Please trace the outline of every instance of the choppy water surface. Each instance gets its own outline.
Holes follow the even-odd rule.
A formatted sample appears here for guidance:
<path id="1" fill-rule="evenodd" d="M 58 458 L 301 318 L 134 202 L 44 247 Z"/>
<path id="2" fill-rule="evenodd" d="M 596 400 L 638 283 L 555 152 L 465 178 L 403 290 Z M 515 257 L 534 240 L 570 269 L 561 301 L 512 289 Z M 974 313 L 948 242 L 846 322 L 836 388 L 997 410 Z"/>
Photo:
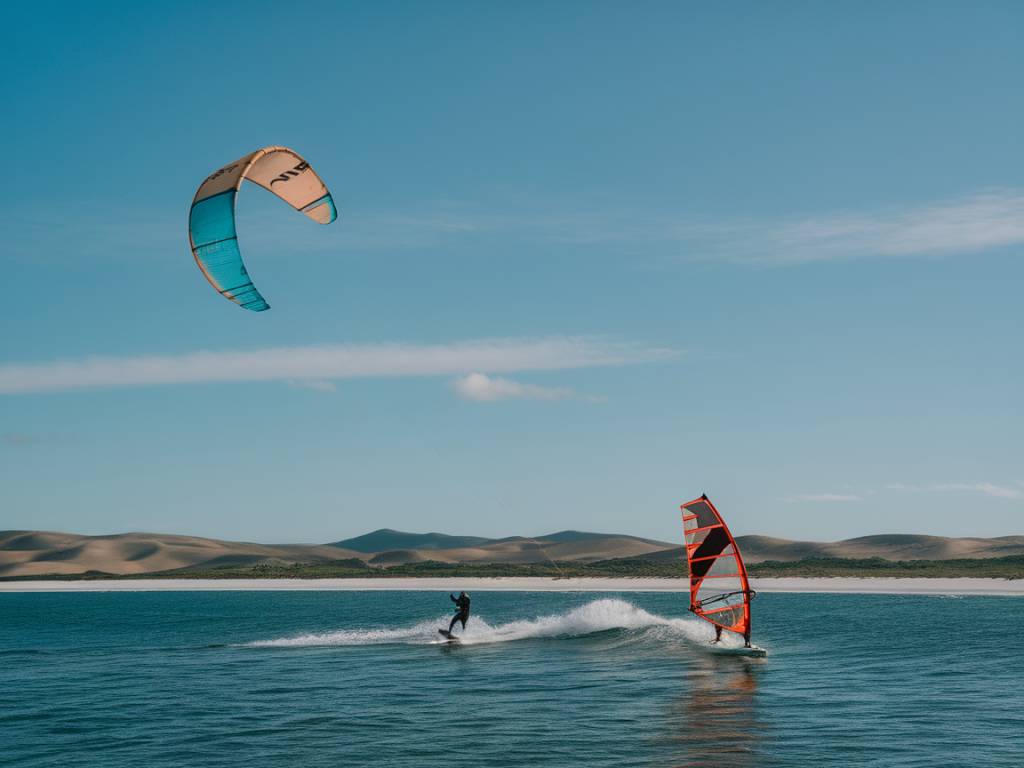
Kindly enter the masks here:
<path id="1" fill-rule="evenodd" d="M 704 648 L 711 631 L 687 615 L 682 596 L 669 594 L 477 593 L 465 645 L 437 645 L 436 627 L 447 624 L 447 594 L 424 592 L 176 592 L 160 593 L 0 594 L 0 763 L 21 766 L 389 766 L 812 766 L 1024 766 L 1024 600 L 1014 598 L 826 595 L 759 595 L 755 604 L 755 640 L 771 654 L 760 660 L 715 655 Z"/>

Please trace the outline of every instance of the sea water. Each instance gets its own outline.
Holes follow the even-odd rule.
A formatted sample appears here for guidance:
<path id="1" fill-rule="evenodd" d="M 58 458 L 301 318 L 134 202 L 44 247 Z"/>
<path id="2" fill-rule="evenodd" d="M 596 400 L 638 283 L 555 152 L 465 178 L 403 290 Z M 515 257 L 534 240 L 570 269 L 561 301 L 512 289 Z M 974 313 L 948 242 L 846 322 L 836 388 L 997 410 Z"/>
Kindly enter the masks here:
<path id="1" fill-rule="evenodd" d="M 310 766 L 689 766 L 1024 766 L 1024 600 L 1016 598 L 801 594 L 763 594 L 754 601 L 755 641 L 770 651 L 765 660 L 719 655 L 708 649 L 711 628 L 688 615 L 683 595 L 660 593 L 583 593 L 475 592 L 472 615 L 461 645 L 438 644 L 437 628 L 448 624 L 448 595 L 434 592 L 228 592 L 180 592 L 0 594 L 0 765 L 111 767 Z"/>

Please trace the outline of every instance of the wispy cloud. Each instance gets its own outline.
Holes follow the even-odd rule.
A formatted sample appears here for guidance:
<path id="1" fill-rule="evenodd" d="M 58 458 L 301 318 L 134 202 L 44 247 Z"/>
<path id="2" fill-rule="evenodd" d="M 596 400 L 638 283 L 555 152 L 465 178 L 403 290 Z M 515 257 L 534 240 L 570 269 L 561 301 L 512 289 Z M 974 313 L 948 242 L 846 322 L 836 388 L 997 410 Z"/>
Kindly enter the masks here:
<path id="1" fill-rule="evenodd" d="M 557 200 L 527 203 L 505 199 L 488 204 L 439 201 L 393 211 L 346 209 L 338 227 L 327 231 L 275 210 L 269 218 L 253 214 L 244 221 L 249 250 L 293 248 L 300 242 L 304 252 L 421 250 L 434 247 L 488 249 L 498 242 L 550 243 L 572 245 L 616 245 L 627 247 L 631 255 L 776 266 L 857 259 L 913 258 L 949 254 L 974 254 L 997 248 L 1024 244 L 1024 189 L 997 189 L 946 199 L 880 209 L 852 209 L 809 215 L 797 213 L 774 217 L 698 216 L 689 211 L 651 211 L 593 204 L 584 210 Z M 137 257 L 136 243 L 145 239 L 151 251 L 181 247 L 181 222 L 144 210 L 114 219 L 100 211 L 90 211 L 58 229 L 37 214 L 7 213 L 0 220 L 15 236 L 0 258 L 56 258 L 67 251 L 67 232 L 74 232 L 75 255 Z"/>
<path id="2" fill-rule="evenodd" d="M 915 257 L 961 252 L 965 254 L 1024 243 L 1024 191 L 998 191 L 913 207 L 872 212 L 846 212 L 780 222 L 752 223 L 739 227 L 732 235 L 707 233 L 711 256 L 717 254 L 734 260 L 770 264 L 790 264 L 860 258 L 882 257 L 886 258 Z"/>
<path id="3" fill-rule="evenodd" d="M 453 385 L 456 392 L 462 399 L 479 402 L 491 402 L 510 399 L 527 399 L 554 400 L 572 397 L 576 394 L 568 388 L 551 388 L 522 383 L 499 377 L 493 377 L 480 373 L 472 373 L 454 380 Z"/>
<path id="4" fill-rule="evenodd" d="M 10 432 L 0 434 L 0 443 L 12 446 L 23 446 L 30 445 L 34 443 L 40 442 L 40 437 L 23 433 L 14 433 Z"/>
<path id="5" fill-rule="evenodd" d="M 0 433 L 0 444 L 15 447 L 24 447 L 42 444 L 69 441 L 76 439 L 74 435 L 63 433 L 33 433 L 7 432 L 5 433 Z"/>
<path id="6" fill-rule="evenodd" d="M 979 482 L 975 483 L 956 483 L 926 484 L 922 485 L 897 483 L 888 485 L 887 488 L 898 491 L 943 493 L 952 492 L 962 492 L 977 493 L 996 498 L 1011 499 L 1019 499 L 1024 498 L 1024 488 L 1001 485 L 997 485 L 990 482 Z"/>
<path id="7" fill-rule="evenodd" d="M 51 263 L 72 260 L 79 264 L 85 259 L 124 260 L 139 260 L 139 243 L 145 243 L 145 253 L 165 252 L 169 249 L 181 250 L 183 241 L 186 255 L 189 249 L 180 215 L 148 209 L 133 209 L 127 217 L 120 206 L 114 208 L 86 202 L 60 219 L 57 225 L 51 216 L 37 210 L 9 210 L 0 215 L 0 225 L 9 235 L 0 254 L 0 262 L 7 260 Z"/>
<path id="8" fill-rule="evenodd" d="M 344 235 L 364 247 L 404 247 L 472 237 L 475 241 L 488 235 L 512 233 L 525 239 L 576 244 L 622 243 L 659 252 L 674 251 L 687 259 L 724 261 L 777 266 L 865 258 L 905 258 L 957 253 L 972 254 L 1000 247 L 1024 244 L 1024 190 L 994 190 L 956 198 L 881 210 L 841 211 L 809 216 L 796 215 L 770 219 L 744 218 L 695 218 L 690 215 L 653 214 L 627 211 L 579 213 L 550 204 L 543 212 L 516 210 L 509 206 L 499 215 L 466 206 L 452 206 L 403 215 L 369 215 L 365 221 L 353 223 L 352 231 Z"/>
<path id="9" fill-rule="evenodd" d="M 461 238 L 513 233 L 531 240 L 572 243 L 626 242 L 639 246 L 659 244 L 677 247 L 686 258 L 782 265 L 857 258 L 915 257 L 957 252 L 970 253 L 1024 243 L 1024 190 L 993 190 L 957 198 L 878 210 L 846 210 L 810 216 L 796 215 L 771 219 L 743 218 L 696 218 L 691 215 L 632 213 L 620 208 L 611 213 L 578 212 L 550 203 L 543 212 L 518 210 L 507 205 L 499 215 L 480 208 L 451 203 L 402 214 L 364 214 L 343 237 L 363 247 L 405 247 Z"/>
<path id="10" fill-rule="evenodd" d="M 816 503 L 838 503 L 860 501 L 862 496 L 854 494 L 828 493 L 798 493 L 786 497 L 782 500 L 793 503 L 803 503 L 807 502 Z"/>
<path id="11" fill-rule="evenodd" d="M 325 382 L 356 378 L 390 378 L 464 375 L 475 370 L 495 374 L 534 370 L 557 370 L 638 364 L 666 359 L 678 355 L 676 351 L 595 337 L 551 337 L 534 339 L 488 339 L 429 345 L 392 343 L 359 345 L 343 344 L 267 348 L 248 351 L 203 351 L 173 356 L 98 357 L 25 364 L 0 364 L 0 394 L 40 393 L 82 389 L 245 381 Z"/>
<path id="12" fill-rule="evenodd" d="M 337 388 L 333 381 L 318 379 L 294 379 L 287 382 L 289 386 L 299 389 L 305 389 L 320 392 L 335 392 Z"/>
<path id="13" fill-rule="evenodd" d="M 1024 499 L 1024 484 L 997 485 L 990 482 L 960 483 L 907 484 L 903 483 L 894 483 L 883 486 L 886 491 L 925 493 L 973 493 L 1001 499 Z M 792 503 L 814 502 L 818 503 L 862 501 L 865 496 L 871 496 L 878 492 L 874 489 L 862 490 L 856 493 L 799 493 L 786 496 L 781 500 Z"/>

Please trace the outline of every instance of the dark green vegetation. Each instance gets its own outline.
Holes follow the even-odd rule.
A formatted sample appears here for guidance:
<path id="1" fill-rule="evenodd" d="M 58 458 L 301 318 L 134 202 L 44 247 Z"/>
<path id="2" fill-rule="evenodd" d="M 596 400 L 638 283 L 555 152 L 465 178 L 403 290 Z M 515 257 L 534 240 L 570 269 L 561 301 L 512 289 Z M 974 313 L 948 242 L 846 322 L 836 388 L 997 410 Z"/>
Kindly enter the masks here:
<path id="1" fill-rule="evenodd" d="M 141 578 L 194 578 L 199 579 L 270 578 L 315 578 L 504 577 L 552 577 L 681 578 L 685 576 L 685 564 L 680 561 L 653 561 L 641 559 L 613 559 L 589 563 L 557 562 L 520 564 L 498 563 L 469 563 L 457 564 L 432 561 L 396 565 L 386 568 L 371 566 L 358 558 L 316 563 L 266 564 L 204 568 L 199 567 L 127 576 L 92 571 L 84 574 L 33 578 L 72 579 Z M 752 577 L 927 577 L 931 578 L 974 577 L 1024 579 L 1024 555 L 995 558 L 893 561 L 880 558 L 859 559 L 813 558 L 790 562 L 770 561 L 752 564 L 747 568 Z M 27 577 L 9 577 L 2 580 L 20 580 Z"/>

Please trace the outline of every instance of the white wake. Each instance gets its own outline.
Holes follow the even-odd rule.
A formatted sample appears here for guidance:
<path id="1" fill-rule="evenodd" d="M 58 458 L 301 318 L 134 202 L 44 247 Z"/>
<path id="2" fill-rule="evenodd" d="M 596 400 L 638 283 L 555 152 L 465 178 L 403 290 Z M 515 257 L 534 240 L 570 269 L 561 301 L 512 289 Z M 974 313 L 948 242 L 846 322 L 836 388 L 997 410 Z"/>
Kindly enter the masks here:
<path id="1" fill-rule="evenodd" d="M 475 615 L 471 617 L 464 632 L 458 626 L 455 631 L 462 644 L 498 643 L 530 639 L 579 637 L 612 630 L 634 630 L 657 629 L 657 637 L 705 643 L 713 637 L 713 629 L 704 622 L 688 618 L 669 618 L 650 613 L 621 599 L 599 599 L 564 613 L 492 625 L 483 618 Z M 355 646 L 381 644 L 427 644 L 439 641 L 438 627 L 448 627 L 450 614 L 402 628 L 347 629 L 251 642 L 248 647 L 292 647 Z M 723 637 L 722 646 L 732 646 L 731 638 Z"/>

